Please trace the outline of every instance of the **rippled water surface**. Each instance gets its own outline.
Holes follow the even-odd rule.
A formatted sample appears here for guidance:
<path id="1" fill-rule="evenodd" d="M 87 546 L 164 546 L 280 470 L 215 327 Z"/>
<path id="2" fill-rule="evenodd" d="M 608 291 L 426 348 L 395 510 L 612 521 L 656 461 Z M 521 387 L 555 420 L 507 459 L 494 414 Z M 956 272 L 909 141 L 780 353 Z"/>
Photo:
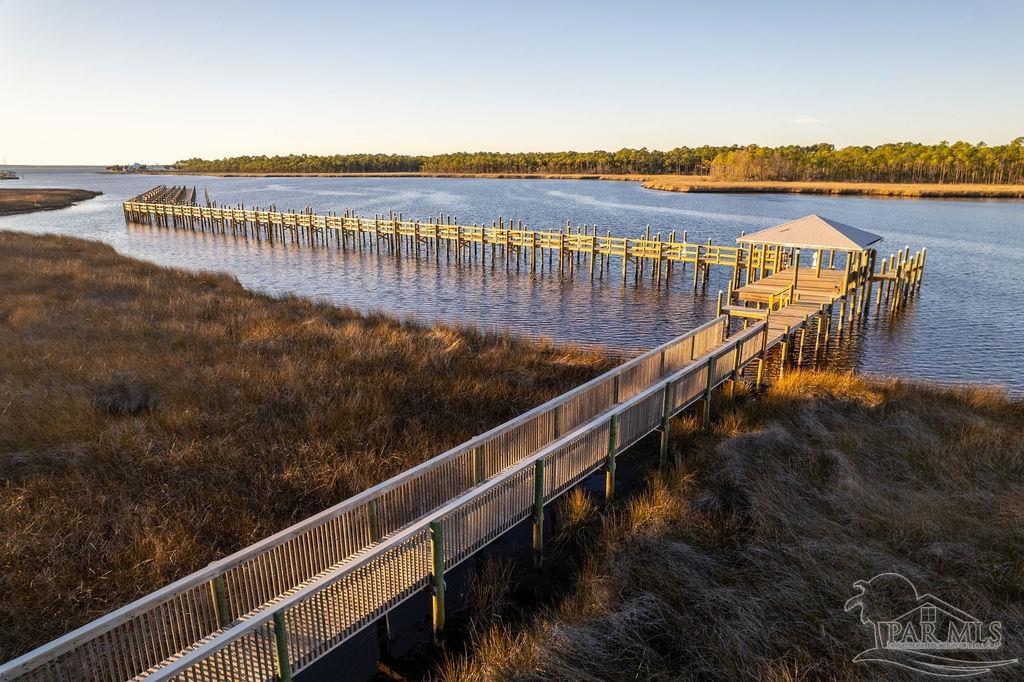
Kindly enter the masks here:
<path id="1" fill-rule="evenodd" d="M 463 223 L 489 223 L 497 217 L 520 220 L 535 228 L 556 228 L 570 218 L 574 224 L 596 224 L 619 235 L 639 236 L 648 224 L 653 233 L 687 229 L 692 240 L 731 244 L 738 235 L 814 212 L 883 235 L 883 256 L 904 245 L 929 247 L 923 294 L 896 318 L 873 318 L 833 358 L 833 364 L 865 371 L 948 381 L 980 381 L 1007 385 L 1015 392 L 1024 391 L 1024 351 L 1019 340 L 1024 312 L 1024 203 L 1017 201 L 910 200 L 777 195 L 676 194 L 645 190 L 637 183 L 594 181 L 393 178 L 235 178 L 119 176 L 82 169 L 25 169 L 9 187 L 66 187 L 100 190 L 105 195 L 63 210 L 0 218 L 0 227 L 35 232 L 51 232 L 101 240 L 125 254 L 167 265 L 232 272 L 247 287 L 276 294 L 295 293 L 367 310 L 385 310 L 404 317 L 463 322 L 574 341 L 634 349 L 651 347 L 711 317 L 718 289 L 724 288 L 729 269 L 717 267 L 706 290 L 692 291 L 692 279 L 680 271 L 659 287 L 649 280 L 622 286 L 613 260 L 612 276 L 593 281 L 579 271 L 572 280 L 548 272 L 535 276 L 498 267 L 395 258 L 389 255 L 249 243 L 230 237 L 125 225 L 119 205 L 123 200 L 158 183 L 196 185 L 220 203 L 299 208 L 309 205 L 321 212 L 351 209 L 363 215 L 395 210 L 415 219 L 447 212 Z"/>

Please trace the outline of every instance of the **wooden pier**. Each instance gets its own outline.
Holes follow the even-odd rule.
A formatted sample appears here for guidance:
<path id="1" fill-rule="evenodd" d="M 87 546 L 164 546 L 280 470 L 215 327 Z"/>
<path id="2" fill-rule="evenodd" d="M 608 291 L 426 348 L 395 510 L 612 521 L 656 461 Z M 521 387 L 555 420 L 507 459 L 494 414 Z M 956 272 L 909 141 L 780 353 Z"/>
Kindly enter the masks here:
<path id="1" fill-rule="evenodd" d="M 219 207 L 206 200 L 207 206 L 196 205 L 196 189 L 159 186 L 122 204 L 126 222 L 174 229 L 214 233 L 260 242 L 361 251 L 439 260 L 507 267 L 532 273 L 556 271 L 563 275 L 595 278 L 618 276 L 622 283 L 648 278 L 657 283 L 667 282 L 676 272 L 695 289 L 707 284 L 712 266 L 729 268 L 729 294 L 745 285 L 768 287 L 790 281 L 782 273 L 800 259 L 800 250 L 752 241 L 736 246 L 687 241 L 688 231 L 670 231 L 664 240 L 659 232 L 652 237 L 648 228 L 642 238 L 621 237 L 590 225 L 574 226 L 569 221 L 559 230 L 537 230 L 499 218 L 490 225 L 462 225 L 449 214 L 412 221 L 394 212 L 384 215 L 358 216 L 348 211 L 338 214 L 317 214 L 308 208 L 300 212 L 254 207 Z M 901 289 L 924 268 L 923 250 L 910 259 L 909 248 L 883 262 L 881 272 L 873 273 L 874 259 L 847 253 L 846 285 L 861 290 L 870 280 L 888 281 L 890 290 Z M 814 268 L 819 277 L 839 277 L 832 269 L 841 250 L 833 248 L 818 254 L 829 266 Z M 806 304 L 812 298 L 809 278 L 796 296 Z"/>
<path id="2" fill-rule="evenodd" d="M 593 473 L 603 472 L 605 497 L 614 498 L 618 458 L 651 432 L 658 433 L 660 465 L 669 467 L 668 442 L 672 416 L 695 407 L 709 428 L 714 390 L 746 380 L 760 387 L 768 354 L 778 348 L 780 368 L 801 363 L 812 323 L 816 325 L 815 350 L 830 343 L 833 316 L 840 318 L 836 331 L 868 315 L 875 284 L 874 308 L 898 309 L 921 288 L 925 250 L 912 257 L 906 248 L 875 272 L 877 236 L 814 216 L 785 225 L 786 243 L 770 228 L 742 238 L 739 247 L 713 247 L 732 257 L 732 286 L 719 296 L 719 315 L 707 323 L 440 455 L 1 666 L 0 680 L 289 680 L 418 593 L 429 593 L 435 634 L 439 636 L 445 627 L 445 574 L 523 521 L 531 522 L 534 560 L 539 567 L 545 554 L 545 507 Z M 457 223 L 374 219 L 369 227 L 364 218 L 194 206 L 194 190 L 186 204 L 125 203 L 125 219 L 186 229 L 212 229 L 249 238 L 352 247 L 370 234 L 374 241 L 429 240 L 436 254 L 446 244 L 465 251 L 469 242 L 487 248 L 558 250 L 559 257 L 582 253 L 590 262 L 615 254 L 660 271 L 673 263 L 693 263 L 697 272 L 711 264 L 703 245 L 615 238 L 582 232 L 539 232 L 500 225 L 467 233 Z M 801 250 L 815 254 L 810 267 L 801 264 Z M 161 198 L 184 197 L 184 191 L 161 194 Z M 696 261 L 683 260 L 694 245 Z"/>
<path id="3" fill-rule="evenodd" d="M 775 249 L 778 253 L 776 262 L 789 262 L 789 266 L 775 271 L 752 268 L 746 269 L 747 283 L 719 295 L 718 312 L 742 319 L 746 325 L 751 320 L 763 320 L 767 325 L 768 344 L 781 344 L 784 356 L 799 335 L 799 364 L 808 333 L 814 333 L 814 351 L 828 343 L 836 317 L 836 334 L 842 335 L 845 329 L 868 317 L 872 309 L 872 290 L 877 285 L 873 308 L 878 314 L 884 301 L 887 311 L 895 312 L 917 294 L 922 283 L 926 254 L 925 248 L 911 255 L 908 247 L 882 261 L 881 270 L 876 271 L 878 235 L 812 215 L 741 237 L 739 241 L 758 252 Z M 811 266 L 801 265 L 802 251 L 813 256 Z M 785 372 L 786 363 L 781 363 L 779 372 Z M 842 270 L 837 267 L 837 257 L 842 261 Z"/>
<path id="4" fill-rule="evenodd" d="M 575 226 L 568 222 L 559 230 L 537 230 L 499 218 L 490 225 L 461 225 L 450 214 L 412 221 L 397 213 L 360 217 L 348 211 L 339 214 L 315 214 L 308 208 L 300 212 L 244 207 L 198 206 L 192 201 L 159 201 L 164 198 L 188 194 L 186 188 L 159 187 L 123 203 L 125 222 L 232 236 L 261 243 L 295 245 L 313 248 L 330 248 L 438 259 L 443 256 L 448 262 L 498 265 L 533 272 L 555 271 L 572 276 L 611 277 L 618 275 L 621 280 L 648 278 L 659 283 L 673 275 L 674 271 L 691 272 L 686 278 L 695 289 L 707 283 L 712 266 L 730 268 L 733 281 L 739 282 L 739 273 L 751 264 L 774 271 L 780 267 L 779 253 L 771 250 L 762 253 L 735 246 L 687 242 L 687 231 L 650 235 L 649 227 L 642 238 L 621 237 L 591 225 Z"/>

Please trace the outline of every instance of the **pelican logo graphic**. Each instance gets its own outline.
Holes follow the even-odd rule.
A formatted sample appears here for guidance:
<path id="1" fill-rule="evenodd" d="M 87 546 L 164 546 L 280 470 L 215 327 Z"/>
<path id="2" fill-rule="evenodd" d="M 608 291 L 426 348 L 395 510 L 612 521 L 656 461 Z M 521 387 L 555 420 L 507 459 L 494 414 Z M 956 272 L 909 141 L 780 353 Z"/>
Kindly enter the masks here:
<path id="1" fill-rule="evenodd" d="M 873 629 L 874 647 L 855 656 L 854 662 L 869 662 L 900 667 L 930 675 L 946 677 L 970 677 L 988 673 L 995 669 L 1017 663 L 1018 659 L 1000 660 L 986 660 L 983 652 L 998 651 L 1002 645 L 1002 623 L 998 621 L 984 622 L 930 594 L 920 595 L 911 581 L 897 573 L 882 573 L 867 581 L 856 581 L 853 586 L 860 592 L 845 603 L 845 611 L 860 609 L 860 621 Z M 960 658 L 945 655 L 960 651 Z"/>

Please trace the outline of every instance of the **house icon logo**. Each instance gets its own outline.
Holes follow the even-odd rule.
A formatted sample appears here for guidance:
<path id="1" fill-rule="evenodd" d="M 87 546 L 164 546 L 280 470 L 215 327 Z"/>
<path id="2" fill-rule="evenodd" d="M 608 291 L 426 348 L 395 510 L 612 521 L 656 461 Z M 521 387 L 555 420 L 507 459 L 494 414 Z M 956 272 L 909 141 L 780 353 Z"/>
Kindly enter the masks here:
<path id="1" fill-rule="evenodd" d="M 998 621 L 984 622 L 931 594 L 920 595 L 911 581 L 897 573 L 882 573 L 866 581 L 856 581 L 853 586 L 860 592 L 846 601 L 845 608 L 847 612 L 859 609 L 861 622 L 872 629 L 875 646 L 857 655 L 853 661 L 895 666 L 930 675 L 945 677 L 970 677 L 986 674 L 998 668 L 1016 664 L 1019 659 L 989 660 L 985 654 L 1002 649 L 1003 625 Z"/>

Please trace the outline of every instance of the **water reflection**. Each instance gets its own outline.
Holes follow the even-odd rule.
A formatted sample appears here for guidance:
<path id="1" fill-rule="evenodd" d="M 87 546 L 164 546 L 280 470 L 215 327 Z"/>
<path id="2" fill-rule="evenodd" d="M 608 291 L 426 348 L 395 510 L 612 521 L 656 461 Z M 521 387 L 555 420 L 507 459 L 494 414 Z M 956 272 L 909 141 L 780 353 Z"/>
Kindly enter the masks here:
<path id="1" fill-rule="evenodd" d="M 443 211 L 469 223 L 489 223 L 500 215 L 538 227 L 564 226 L 566 218 L 636 237 L 650 224 L 652 233 L 688 230 L 691 239 L 731 243 L 739 233 L 815 212 L 884 235 L 881 256 L 906 244 L 928 246 L 929 258 L 921 295 L 897 317 L 872 318 L 852 333 L 856 340 L 835 351 L 835 367 L 939 380 L 995 382 L 1024 391 L 1024 354 L 1014 342 L 1024 311 L 1020 234 L 1024 233 L 1024 203 L 1017 201 L 936 201 L 778 195 L 673 194 L 646 190 L 631 182 L 398 178 L 230 178 L 118 176 L 79 171 L 23 170 L 19 186 L 76 187 L 104 191 L 104 195 L 67 210 L 0 218 L 0 227 L 37 232 L 55 232 L 105 241 L 127 255 L 191 269 L 231 271 L 246 286 L 275 294 L 295 293 L 365 310 L 383 310 L 408 318 L 473 323 L 489 328 L 631 349 L 648 348 L 710 318 L 718 290 L 726 287 L 729 269 L 715 267 L 706 288 L 692 289 L 692 270 L 678 268 L 659 288 L 650 280 L 620 282 L 617 259 L 612 258 L 610 276 L 592 282 L 584 265 L 571 280 L 558 276 L 557 266 L 532 276 L 527 265 L 505 271 L 504 262 L 480 265 L 431 260 L 396 259 L 388 254 L 260 244 L 226 236 L 124 225 L 119 202 L 160 182 L 196 184 L 221 203 L 299 208 L 308 204 L 323 212 L 351 209 L 364 215 L 395 210 L 420 219 Z"/>

